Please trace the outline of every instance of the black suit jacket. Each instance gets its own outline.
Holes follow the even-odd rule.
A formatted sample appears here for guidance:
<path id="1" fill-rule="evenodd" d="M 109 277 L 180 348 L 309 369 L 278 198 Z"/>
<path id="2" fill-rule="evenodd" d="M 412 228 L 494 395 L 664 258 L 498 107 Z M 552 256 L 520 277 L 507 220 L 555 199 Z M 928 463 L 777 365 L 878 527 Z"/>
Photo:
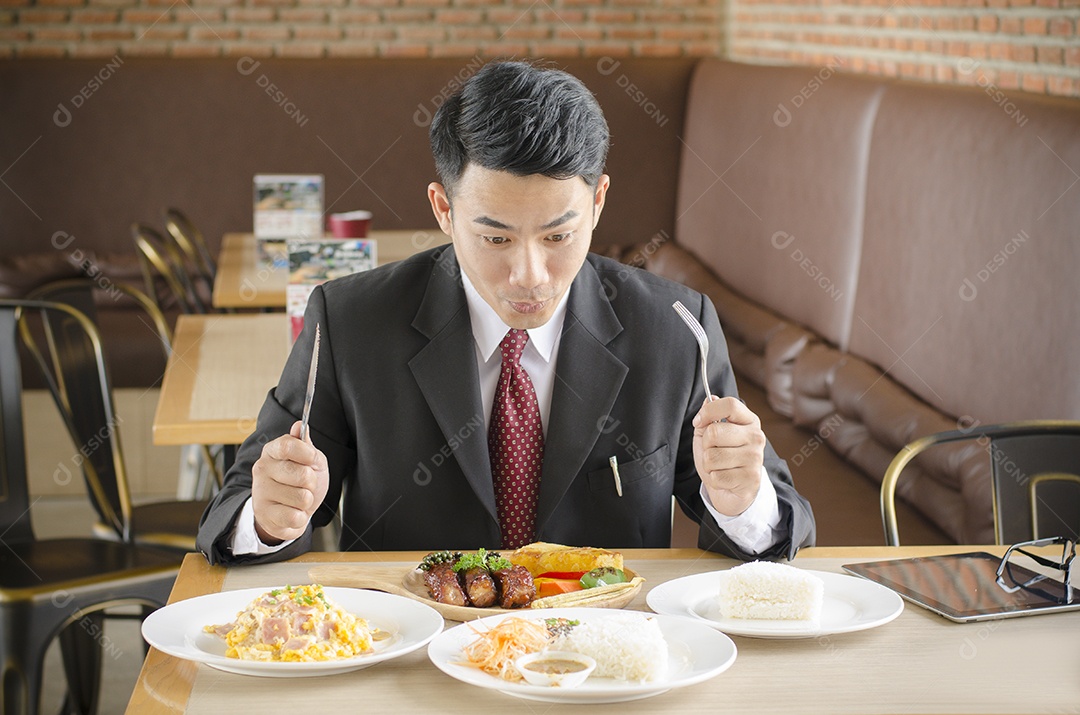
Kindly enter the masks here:
<path id="1" fill-rule="evenodd" d="M 310 423 L 313 442 L 327 457 L 331 479 L 328 495 L 312 520 L 324 526 L 342 504 L 342 550 L 413 550 L 499 548 L 500 538 L 470 317 L 453 248 L 447 244 L 391 265 L 325 283 L 310 296 L 304 325 L 276 388 L 270 391 L 253 433 L 240 448 L 222 489 L 203 516 L 197 546 L 212 563 L 280 560 L 310 549 L 311 525 L 304 537 L 269 557 L 232 556 L 228 544 L 235 519 L 250 493 L 251 471 L 264 443 L 286 433 L 301 414 L 315 325 L 321 324 L 320 361 Z M 692 453 L 692 419 L 704 401 L 696 342 L 670 306 L 679 299 L 702 321 L 710 337 L 710 385 L 718 395 L 737 395 L 722 331 L 710 300 L 684 286 L 591 253 L 571 287 L 558 357 L 538 501 L 537 538 L 545 541 L 612 548 L 665 547 L 670 543 L 672 494 L 684 511 L 701 524 L 699 547 L 746 559 L 755 558 L 735 545 L 705 512 Z M 793 557 L 799 547 L 814 543 L 814 520 L 808 503 L 795 490 L 785 463 L 767 445 L 764 463 L 778 494 L 784 538 L 762 558 Z M 617 456 L 624 496 L 617 495 L 608 459 Z"/>

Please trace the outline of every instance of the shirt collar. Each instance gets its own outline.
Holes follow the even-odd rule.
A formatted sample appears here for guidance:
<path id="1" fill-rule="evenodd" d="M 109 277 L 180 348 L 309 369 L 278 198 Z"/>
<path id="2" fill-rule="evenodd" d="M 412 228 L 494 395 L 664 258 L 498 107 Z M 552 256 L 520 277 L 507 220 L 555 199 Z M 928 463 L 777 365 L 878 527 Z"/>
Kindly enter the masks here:
<path id="1" fill-rule="evenodd" d="M 461 275 L 470 315 L 473 333 L 477 347 L 484 362 L 489 361 L 510 329 L 501 319 L 496 312 L 480 295 L 463 270 Z M 570 290 L 568 289 L 561 298 L 550 320 L 540 327 L 526 330 L 530 339 L 526 349 L 531 345 L 545 362 L 550 362 L 565 319 L 567 302 Z"/>

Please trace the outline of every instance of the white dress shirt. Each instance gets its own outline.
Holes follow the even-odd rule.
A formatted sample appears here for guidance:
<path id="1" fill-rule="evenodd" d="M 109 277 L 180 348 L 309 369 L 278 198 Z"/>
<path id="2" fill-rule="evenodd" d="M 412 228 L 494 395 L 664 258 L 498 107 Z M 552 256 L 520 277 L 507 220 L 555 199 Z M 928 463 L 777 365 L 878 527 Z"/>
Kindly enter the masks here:
<path id="1" fill-rule="evenodd" d="M 482 405 L 484 410 L 485 425 L 489 425 L 501 367 L 501 355 L 498 348 L 510 328 L 478 293 L 463 270 L 461 275 L 468 305 L 475 344 Z M 713 508 L 703 484 L 700 493 L 707 509 L 718 525 L 738 546 L 752 553 L 759 553 L 774 545 L 780 518 L 777 496 L 766 471 L 762 466 L 759 492 L 754 501 L 742 514 L 732 517 L 721 514 Z M 558 352 L 569 294 L 569 289 L 563 296 L 549 321 L 542 326 L 527 330 L 529 337 L 521 357 L 521 364 L 531 379 L 538 401 L 542 429 L 546 437 L 555 378 Z M 232 540 L 233 555 L 272 553 L 288 545 L 291 540 L 275 546 L 265 545 L 255 532 L 253 507 L 249 497 L 238 517 Z"/>

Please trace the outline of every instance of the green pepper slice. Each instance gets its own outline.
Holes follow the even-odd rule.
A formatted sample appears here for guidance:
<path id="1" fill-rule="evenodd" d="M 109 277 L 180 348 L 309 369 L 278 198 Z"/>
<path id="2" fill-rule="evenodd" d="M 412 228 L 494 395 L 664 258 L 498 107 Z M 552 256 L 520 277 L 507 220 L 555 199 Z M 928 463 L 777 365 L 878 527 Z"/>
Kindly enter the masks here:
<path id="1" fill-rule="evenodd" d="M 622 570 L 611 567 L 599 567 L 586 573 L 580 578 L 580 582 L 583 587 L 587 589 L 599 586 L 628 582 L 625 574 Z"/>

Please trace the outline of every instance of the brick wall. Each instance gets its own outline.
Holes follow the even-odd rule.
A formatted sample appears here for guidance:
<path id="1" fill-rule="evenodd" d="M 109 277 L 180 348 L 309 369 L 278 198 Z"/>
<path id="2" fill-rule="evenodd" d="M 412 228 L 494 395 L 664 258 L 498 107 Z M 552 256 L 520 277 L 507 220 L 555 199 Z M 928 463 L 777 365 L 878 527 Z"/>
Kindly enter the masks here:
<path id="1" fill-rule="evenodd" d="M 1080 97 L 1080 0 L 38 0 L 0 0 L 0 57 L 222 56 L 361 57 L 629 56 L 725 56 L 751 62 L 805 64 L 852 72 L 941 82 L 970 84 Z"/>
<path id="2" fill-rule="evenodd" d="M 733 0 L 729 54 L 733 59 L 755 62 L 811 65 L 869 74 L 937 82 L 969 84 L 1069 96 L 1080 96 L 1080 0 Z"/>
<path id="3" fill-rule="evenodd" d="M 170 56 L 175 57 L 243 56 L 332 57 L 532 56 L 555 57 L 600 55 L 619 56 L 704 56 L 720 54 L 724 23 L 721 0 L 39 0 L 0 0 L 0 57 Z"/>

